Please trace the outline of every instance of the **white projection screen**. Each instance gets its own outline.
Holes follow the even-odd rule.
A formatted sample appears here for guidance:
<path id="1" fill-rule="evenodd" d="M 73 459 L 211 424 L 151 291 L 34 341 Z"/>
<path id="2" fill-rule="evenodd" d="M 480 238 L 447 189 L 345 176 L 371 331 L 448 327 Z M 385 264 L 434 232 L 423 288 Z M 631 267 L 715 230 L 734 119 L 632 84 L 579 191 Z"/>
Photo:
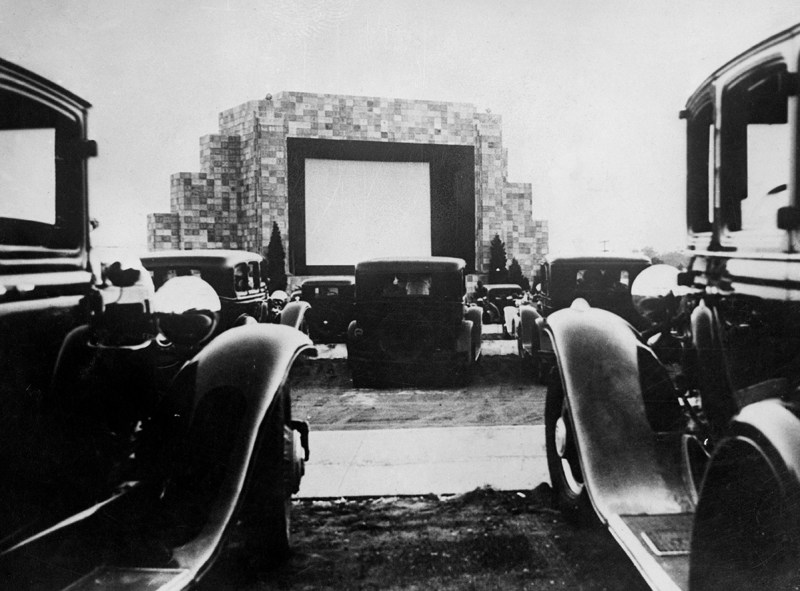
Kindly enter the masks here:
<path id="1" fill-rule="evenodd" d="M 305 158 L 305 198 L 306 264 L 314 266 L 354 265 L 359 261 L 379 257 L 412 256 L 431 256 L 430 171 L 428 162 L 392 162 L 320 159 Z"/>

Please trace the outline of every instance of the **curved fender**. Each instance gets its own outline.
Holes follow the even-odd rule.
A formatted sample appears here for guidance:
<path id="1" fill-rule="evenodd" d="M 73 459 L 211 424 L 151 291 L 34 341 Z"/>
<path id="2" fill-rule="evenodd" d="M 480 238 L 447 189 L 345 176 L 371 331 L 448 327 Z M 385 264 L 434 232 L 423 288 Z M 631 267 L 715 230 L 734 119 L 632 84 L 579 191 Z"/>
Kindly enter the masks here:
<path id="1" fill-rule="evenodd" d="M 466 352 L 470 352 L 471 344 L 472 341 L 473 325 L 472 321 L 468 320 L 463 320 L 461 324 L 456 342 L 456 351 L 460 353 Z"/>
<path id="2" fill-rule="evenodd" d="M 505 331 L 509 334 L 513 336 L 514 326 L 516 325 L 519 314 L 518 308 L 514 306 L 505 306 L 503 310 Z"/>
<path id="3" fill-rule="evenodd" d="M 522 351 L 527 355 L 531 356 L 535 354 L 539 347 L 539 328 L 536 327 L 543 319 L 541 315 L 535 307 L 528 305 L 520 307 L 519 312 L 520 318 L 518 339 L 520 339 Z"/>
<path id="4" fill-rule="evenodd" d="M 474 361 L 481 357 L 481 353 L 482 333 L 483 321 L 482 317 L 483 313 L 482 308 L 476 305 L 469 305 L 466 310 L 465 317 L 472 324 L 472 342 L 475 346 L 474 353 Z"/>
<path id="5" fill-rule="evenodd" d="M 281 312 L 280 319 L 280 324 L 286 326 L 292 327 L 298 330 L 302 330 L 302 329 L 307 312 L 311 307 L 309 303 L 304 301 L 292 301 L 287 303 Z"/>
<path id="6" fill-rule="evenodd" d="M 800 420 L 777 398 L 749 404 L 734 419 L 727 434 L 716 447 L 707 468 L 697 508 L 691 546 L 690 583 L 691 589 L 748 588 L 789 588 L 789 581 L 796 581 L 796 558 L 800 545 L 800 506 L 797 501 L 800 496 Z"/>
<path id="7" fill-rule="evenodd" d="M 193 540 L 173 550 L 173 558 L 180 566 L 191 569 L 201 568 L 214 554 L 242 496 L 249 464 L 252 460 L 260 427 L 266 416 L 272 400 L 285 381 L 293 363 L 301 353 L 313 350 L 311 341 L 306 335 L 290 327 L 271 324 L 253 324 L 229 329 L 213 340 L 182 369 L 193 383 L 189 412 L 188 441 L 219 440 L 220 430 L 224 430 L 223 438 L 230 438 L 231 444 L 223 479 L 216 496 L 211 500 L 202 530 Z M 213 414 L 198 412 L 198 408 L 209 396 L 224 396 L 232 398 L 216 402 L 222 405 L 240 404 L 241 411 L 233 415 L 235 423 L 224 422 Z M 191 455 L 182 458 L 202 466 L 204 458 Z M 241 396 L 235 401 L 231 396 L 232 390 Z"/>
<path id="8" fill-rule="evenodd" d="M 684 483 L 682 468 L 674 448 L 658 440 L 647 419 L 641 389 L 637 356 L 638 340 L 631 326 L 618 316 L 600 309 L 586 307 L 563 309 L 552 314 L 547 318 L 546 329 L 553 344 L 564 389 L 573 420 L 575 435 L 585 482 L 593 505 L 603 522 L 612 514 L 672 513 L 690 511 L 693 505 L 692 497 Z M 666 443 L 677 445 L 677 439 Z"/>

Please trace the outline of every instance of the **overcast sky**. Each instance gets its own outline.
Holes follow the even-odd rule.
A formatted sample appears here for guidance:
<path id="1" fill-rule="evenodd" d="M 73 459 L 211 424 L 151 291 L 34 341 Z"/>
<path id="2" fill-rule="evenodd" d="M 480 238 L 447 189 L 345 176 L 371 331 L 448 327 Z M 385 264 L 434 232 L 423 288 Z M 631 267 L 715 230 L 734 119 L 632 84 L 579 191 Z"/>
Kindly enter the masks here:
<path id="1" fill-rule="evenodd" d="M 91 211 L 102 223 L 92 238 L 97 244 L 145 248 L 147 213 L 169 211 L 169 176 L 175 172 L 199 172 L 199 137 L 218 131 L 218 112 L 283 90 L 466 102 L 502 116 L 504 143 L 509 155 L 509 181 L 532 183 L 535 217 L 550 220 L 552 250 L 600 250 L 604 239 L 615 250 L 653 246 L 662 251 L 683 246 L 684 124 L 677 116 L 687 97 L 716 67 L 762 39 L 800 21 L 798 0 L 418 0 L 298 0 L 291 2 L 259 0 L 0 0 L 0 56 L 56 81 L 91 102 L 89 135 L 99 143 L 100 156 L 90 162 Z"/>

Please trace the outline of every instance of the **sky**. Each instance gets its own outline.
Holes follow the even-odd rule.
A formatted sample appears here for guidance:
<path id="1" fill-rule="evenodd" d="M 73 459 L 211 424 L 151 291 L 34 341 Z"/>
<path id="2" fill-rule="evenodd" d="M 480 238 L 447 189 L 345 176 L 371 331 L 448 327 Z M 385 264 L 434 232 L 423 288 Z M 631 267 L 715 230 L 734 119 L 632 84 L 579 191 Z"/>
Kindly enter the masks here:
<path id="1" fill-rule="evenodd" d="M 176 172 L 199 172 L 199 137 L 218 132 L 219 112 L 281 90 L 469 103 L 502 116 L 503 145 L 508 149 L 508 181 L 532 184 L 534 218 L 549 220 L 551 252 L 615 250 L 620 252 L 651 246 L 662 252 L 684 246 L 685 123 L 677 118 L 689 95 L 712 71 L 755 43 L 800 21 L 798 0 L 405 0 L 379 2 L 372 0 L 136 0 L 0 0 L 0 56 L 53 80 L 92 103 L 88 135 L 99 143 L 99 157 L 90 161 L 90 208 L 101 225 L 92 235 L 94 245 L 146 249 L 146 214 L 169 211 L 169 177 Z"/>

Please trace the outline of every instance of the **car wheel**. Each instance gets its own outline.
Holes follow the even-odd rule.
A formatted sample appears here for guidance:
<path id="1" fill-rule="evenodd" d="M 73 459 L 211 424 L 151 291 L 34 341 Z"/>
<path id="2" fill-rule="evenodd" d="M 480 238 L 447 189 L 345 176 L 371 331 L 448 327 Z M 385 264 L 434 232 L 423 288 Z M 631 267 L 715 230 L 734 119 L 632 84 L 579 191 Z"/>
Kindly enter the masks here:
<path id="1" fill-rule="evenodd" d="M 293 463 L 295 438 L 290 424 L 291 418 L 290 399 L 288 389 L 284 388 L 276 394 L 267 415 L 263 421 L 256 452 L 255 465 L 250 467 L 250 475 L 253 479 L 248 489 L 244 510 L 240 517 L 245 561 L 254 569 L 275 565 L 287 560 L 290 550 L 291 502 L 294 474 Z"/>
<path id="2" fill-rule="evenodd" d="M 534 369 L 538 383 L 544 385 L 549 385 L 549 378 L 552 368 L 550 363 L 544 360 L 541 356 L 537 354 L 533 358 Z"/>
<path id="3" fill-rule="evenodd" d="M 564 394 L 560 376 L 554 371 L 547 390 L 545 410 L 545 429 L 547 462 L 551 481 L 554 506 L 562 512 L 567 519 L 575 523 L 589 524 L 594 513 L 589 500 L 580 464 L 573 425 L 573 420 Z"/>
<path id="4" fill-rule="evenodd" d="M 370 387 L 370 384 L 367 373 L 363 366 L 355 364 L 352 364 L 350 368 L 351 370 L 351 374 L 352 384 L 354 388 L 363 388 Z"/>

